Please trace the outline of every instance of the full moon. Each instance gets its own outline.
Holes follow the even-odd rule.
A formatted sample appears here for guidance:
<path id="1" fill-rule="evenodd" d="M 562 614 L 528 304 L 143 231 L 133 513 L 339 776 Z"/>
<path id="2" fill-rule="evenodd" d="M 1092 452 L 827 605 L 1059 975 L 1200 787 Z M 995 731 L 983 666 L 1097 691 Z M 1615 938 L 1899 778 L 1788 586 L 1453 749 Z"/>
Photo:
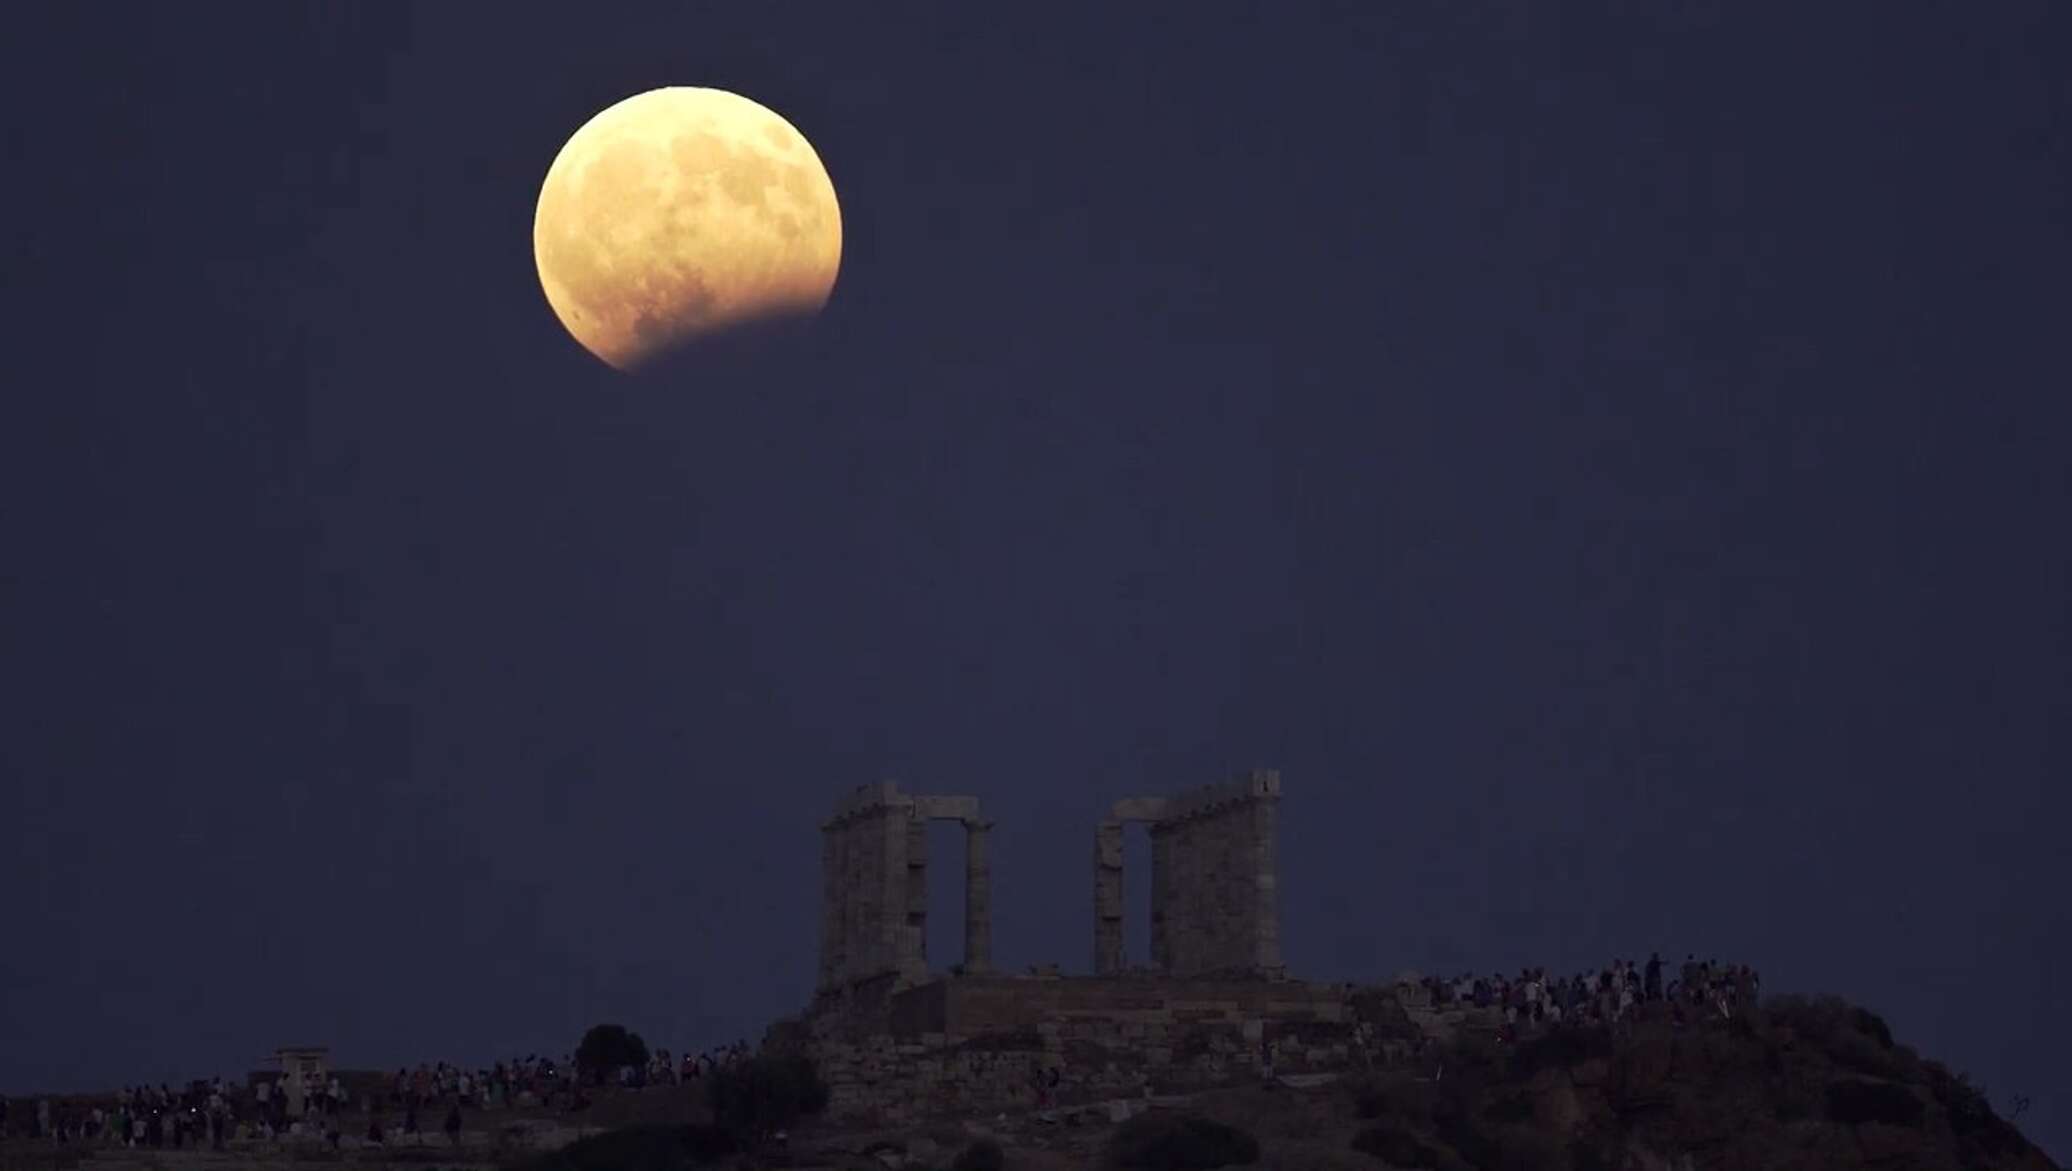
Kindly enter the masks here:
<path id="1" fill-rule="evenodd" d="M 535 260 L 545 296 L 561 323 L 584 348 L 618 370 L 630 372 L 687 343 L 737 327 L 816 314 L 829 299 L 841 259 L 841 220 L 833 185 L 813 147 L 787 120 L 749 99 L 713 88 L 670 87 L 628 97 L 597 114 L 574 133 L 551 164 L 540 192 L 534 227 Z"/>

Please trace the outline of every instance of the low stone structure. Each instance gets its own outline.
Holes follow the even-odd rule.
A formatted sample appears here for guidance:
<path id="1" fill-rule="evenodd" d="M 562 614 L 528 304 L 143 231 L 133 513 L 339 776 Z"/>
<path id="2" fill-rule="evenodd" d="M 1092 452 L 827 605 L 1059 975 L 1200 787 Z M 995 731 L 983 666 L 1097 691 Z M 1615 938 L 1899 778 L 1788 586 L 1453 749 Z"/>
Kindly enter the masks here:
<path id="1" fill-rule="evenodd" d="M 1375 1028 L 1374 1013 L 1352 988 L 1287 979 L 1280 958 L 1276 840 L 1280 775 L 1259 770 L 1172 797 L 1135 797 L 1116 802 L 1094 828 L 1094 976 L 1002 975 L 991 972 L 988 828 L 975 797 L 909 795 L 890 782 L 860 788 L 843 797 L 821 830 L 824 888 L 819 975 L 814 1003 L 803 1016 L 772 1027 L 765 1047 L 802 1050 L 814 1058 L 832 1090 L 830 1112 L 838 1118 L 897 1122 L 940 1111 L 999 1110 L 1034 1104 L 1040 1087 L 1058 1103 L 1187 1091 L 1258 1077 L 1269 1063 L 1275 1074 L 1327 1071 L 1384 1058 L 1408 1039 Z M 966 827 L 966 939 L 962 967 L 932 974 L 926 954 L 926 823 L 945 818 Z M 1123 969 L 1123 827 L 1143 823 L 1152 838 L 1150 971 Z"/>
<path id="2" fill-rule="evenodd" d="M 290 1114 L 299 1116 L 304 1110 L 309 1092 L 328 1083 L 331 1073 L 328 1048 L 316 1046 L 287 1046 L 276 1049 L 274 1056 L 280 1070 L 280 1079 L 286 1099 L 286 1107 Z"/>
<path id="3" fill-rule="evenodd" d="M 939 1112 L 1025 1108 L 1036 1104 L 1040 1084 L 1058 1104 L 1191 1091 L 1259 1077 L 1266 1061 L 1277 1074 L 1338 1070 L 1383 1056 L 1377 1038 L 1363 1025 L 1348 989 L 1283 980 L 1176 980 L 1157 976 L 1040 978 L 948 977 L 876 996 L 857 988 L 839 1012 L 826 1005 L 771 1038 L 810 1051 L 831 1089 L 830 1111 L 836 1118 L 899 1122 Z"/>

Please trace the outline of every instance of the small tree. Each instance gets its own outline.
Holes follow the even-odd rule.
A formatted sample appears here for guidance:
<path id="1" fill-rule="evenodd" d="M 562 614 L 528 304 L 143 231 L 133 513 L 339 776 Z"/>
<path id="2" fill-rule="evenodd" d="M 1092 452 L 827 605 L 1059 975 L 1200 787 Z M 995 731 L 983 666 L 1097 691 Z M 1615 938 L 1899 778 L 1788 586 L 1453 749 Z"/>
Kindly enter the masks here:
<path id="1" fill-rule="evenodd" d="M 575 1060 L 578 1070 L 590 1072 L 593 1085 L 602 1085 L 608 1073 L 627 1065 L 643 1070 L 649 1059 L 648 1049 L 638 1034 L 629 1032 L 624 1026 L 616 1024 L 598 1024 L 585 1033 L 576 1051 Z"/>

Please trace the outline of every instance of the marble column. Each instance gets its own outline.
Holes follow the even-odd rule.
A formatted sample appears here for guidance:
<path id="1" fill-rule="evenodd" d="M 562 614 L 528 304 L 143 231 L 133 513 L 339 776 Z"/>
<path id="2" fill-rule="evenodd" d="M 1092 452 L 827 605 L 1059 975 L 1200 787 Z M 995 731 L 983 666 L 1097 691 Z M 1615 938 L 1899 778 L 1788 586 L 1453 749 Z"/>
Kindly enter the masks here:
<path id="1" fill-rule="evenodd" d="M 964 971 L 973 974 L 991 971 L 991 920 L 989 834 L 993 824 L 990 820 L 964 820 L 966 853 Z"/>
<path id="2" fill-rule="evenodd" d="M 1153 822 L 1148 828 L 1151 847 L 1152 869 L 1150 879 L 1150 955 L 1153 967 L 1169 972 L 1173 965 L 1169 932 L 1169 918 L 1175 885 L 1173 870 L 1173 840 L 1170 828 Z"/>
<path id="3" fill-rule="evenodd" d="M 1275 800 L 1267 797 L 1253 800 L 1250 807 L 1251 857 L 1254 869 L 1252 919 L 1253 966 L 1263 973 L 1278 974 L 1282 969 L 1279 928 L 1278 853 L 1278 809 Z"/>
<path id="4" fill-rule="evenodd" d="M 917 817 L 906 819 L 904 850 L 905 896 L 896 923 L 897 954 L 894 965 L 905 979 L 918 980 L 926 977 L 929 965 L 926 951 L 928 900 L 927 864 L 927 821 Z"/>
<path id="5" fill-rule="evenodd" d="M 1118 975 L 1123 969 L 1123 847 L 1121 822 L 1102 821 L 1096 829 L 1094 854 L 1095 874 L 1095 970 L 1097 975 Z"/>

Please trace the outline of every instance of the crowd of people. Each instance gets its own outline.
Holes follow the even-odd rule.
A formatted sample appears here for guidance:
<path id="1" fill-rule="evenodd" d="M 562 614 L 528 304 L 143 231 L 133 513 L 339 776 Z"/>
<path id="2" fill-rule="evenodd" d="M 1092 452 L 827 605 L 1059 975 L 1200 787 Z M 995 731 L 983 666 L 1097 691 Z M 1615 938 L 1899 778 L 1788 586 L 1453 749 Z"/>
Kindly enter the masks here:
<path id="1" fill-rule="evenodd" d="M 390 1081 L 388 1103 L 404 1108 L 439 1103 L 494 1110 L 513 1105 L 578 1105 L 584 1088 L 573 1055 L 565 1054 L 558 1060 L 536 1054 L 483 1067 L 467 1068 L 442 1062 L 397 1070 Z M 743 1040 L 676 1060 L 667 1048 L 653 1051 L 645 1065 L 625 1065 L 605 1072 L 605 1082 L 626 1089 L 685 1085 L 749 1058 L 752 1048 Z"/>
<path id="2" fill-rule="evenodd" d="M 179 1147 L 208 1144 L 219 1150 L 232 1136 L 238 1087 L 219 1078 L 192 1082 L 177 1092 L 166 1084 L 128 1086 L 112 1098 L 89 1101 L 38 1099 L 32 1109 L 0 1097 L 0 1137 L 45 1138 L 57 1143 L 81 1142 L 140 1147 Z"/>
<path id="3" fill-rule="evenodd" d="M 1565 978 L 1551 977 L 1545 968 L 1525 968 L 1516 975 L 1462 976 L 1449 979 L 1423 978 L 1420 983 L 1433 1008 L 1472 1007 L 1500 1011 L 1506 1028 L 1578 1024 L 1616 1024 L 1630 1019 L 1642 1004 L 1666 1003 L 1679 1023 L 1696 1016 L 1730 1018 L 1758 1004 L 1761 976 L 1750 966 L 1687 957 L 1675 974 L 1669 974 L 1658 952 L 1643 965 L 1621 958 L 1598 970 Z"/>
<path id="4" fill-rule="evenodd" d="M 477 1068 L 442 1062 L 399 1069 L 378 1089 L 356 1076 L 357 1096 L 337 1073 L 321 1078 L 281 1073 L 255 1076 L 243 1082 L 222 1078 L 195 1080 L 179 1091 L 167 1084 L 126 1086 L 114 1097 L 39 1099 L 32 1104 L 0 1097 L 0 1137 L 158 1149 L 301 1140 L 340 1146 L 347 1132 L 360 1133 L 359 1113 L 365 1123 L 364 1142 L 379 1145 L 393 1140 L 422 1141 L 425 1117 L 443 1110 L 440 1128 L 456 1144 L 465 1122 L 463 1111 L 499 1112 L 511 1109 L 580 1110 L 591 1103 L 587 1091 L 602 1083 L 624 1090 L 692 1086 L 718 1070 L 735 1066 L 753 1054 L 745 1040 L 676 1059 L 667 1049 L 654 1051 L 645 1065 L 579 1073 L 572 1053 L 556 1058 L 534 1054 Z M 398 1121 L 392 1132 L 383 1120 L 392 1114 Z"/>
<path id="5" fill-rule="evenodd" d="M 365 1142 L 382 1145 L 391 1137 L 382 1120 L 390 1113 L 401 1116 L 395 1135 L 421 1142 L 423 1114 L 444 1108 L 441 1130 L 456 1144 L 464 1124 L 463 1111 L 580 1110 L 590 1103 L 586 1091 L 604 1083 L 626 1090 L 688 1086 L 748 1059 L 753 1051 L 744 1040 L 678 1059 L 665 1049 L 654 1051 L 645 1064 L 579 1073 L 574 1055 L 524 1057 L 471 1068 L 439 1061 L 396 1070 L 382 1090 L 361 1085 L 357 1101 L 337 1074 L 291 1086 L 287 1074 L 193 1081 L 177 1092 L 167 1084 L 128 1086 L 111 1099 L 40 1099 L 32 1106 L 0 1097 L 0 1137 L 154 1148 L 303 1140 L 340 1144 L 353 1112 L 366 1120 Z M 1726 965 L 1689 955 L 1672 975 L 1657 952 L 1644 965 L 1620 958 L 1596 971 L 1558 979 L 1539 967 L 1508 974 L 1416 979 L 1424 999 L 1436 1010 L 1471 1008 L 1497 1011 L 1506 1034 L 1566 1025 L 1618 1025 L 1649 1004 L 1665 1004 L 1676 1022 L 1715 1016 L 1728 1020 L 1759 1003 L 1761 976 L 1749 965 Z"/>

